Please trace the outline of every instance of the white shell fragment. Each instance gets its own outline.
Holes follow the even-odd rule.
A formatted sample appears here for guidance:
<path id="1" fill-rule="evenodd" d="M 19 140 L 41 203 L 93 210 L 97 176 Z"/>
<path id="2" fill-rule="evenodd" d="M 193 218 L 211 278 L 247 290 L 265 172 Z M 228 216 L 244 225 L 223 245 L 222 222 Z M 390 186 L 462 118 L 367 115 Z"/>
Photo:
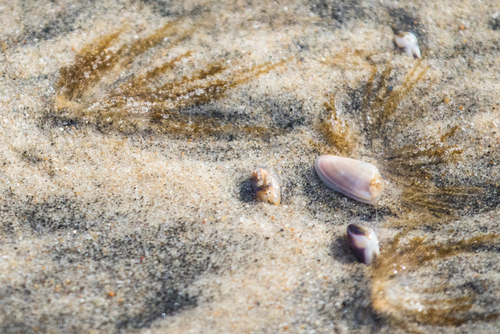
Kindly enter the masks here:
<path id="1" fill-rule="evenodd" d="M 413 33 L 409 32 L 400 32 L 395 38 L 395 42 L 398 47 L 401 48 L 405 49 L 406 54 L 410 56 L 412 56 L 416 59 L 420 58 L 421 55 L 419 47 L 417 38 Z"/>
<path id="2" fill-rule="evenodd" d="M 315 163 L 315 168 L 317 173 L 320 178 L 328 187 L 360 202 L 374 205 L 376 204 L 383 190 L 383 181 L 376 166 L 367 162 L 336 156 L 329 155 L 319 156 Z"/>
<path id="3" fill-rule="evenodd" d="M 251 184 L 252 188 L 255 193 L 258 200 L 276 205 L 280 205 L 280 188 L 276 178 L 272 176 L 269 172 L 261 168 L 259 168 L 253 171 L 251 179 Z"/>
<path id="4" fill-rule="evenodd" d="M 368 226 L 361 224 L 351 224 L 347 227 L 347 231 L 348 241 L 350 246 L 360 261 L 366 264 L 371 264 L 376 258 L 380 254 L 379 245 L 379 241 L 377 236 L 373 229 Z"/>

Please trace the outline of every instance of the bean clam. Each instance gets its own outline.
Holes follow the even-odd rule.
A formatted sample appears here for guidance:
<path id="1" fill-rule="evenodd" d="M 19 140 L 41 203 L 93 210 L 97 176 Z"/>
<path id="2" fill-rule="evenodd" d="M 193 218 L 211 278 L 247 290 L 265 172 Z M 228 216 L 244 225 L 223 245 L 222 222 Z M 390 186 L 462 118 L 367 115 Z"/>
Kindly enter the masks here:
<path id="1" fill-rule="evenodd" d="M 418 43 L 417 37 L 413 33 L 409 32 L 405 32 L 401 31 L 395 38 L 395 40 L 394 40 L 396 44 L 399 48 L 405 49 L 405 51 L 408 56 L 412 56 L 416 59 L 420 58 L 421 55 L 420 50 Z"/>
<path id="2" fill-rule="evenodd" d="M 315 166 L 315 170 L 322 181 L 330 188 L 360 202 L 374 205 L 376 204 L 383 190 L 383 181 L 376 166 L 369 163 L 353 159 L 329 155 L 324 155 L 316 159 Z"/>
<path id="3" fill-rule="evenodd" d="M 348 243 L 360 261 L 366 264 L 371 264 L 376 258 L 380 254 L 379 245 L 379 241 L 377 236 L 373 229 L 368 226 L 361 224 L 350 224 L 347 228 Z"/>
<path id="4" fill-rule="evenodd" d="M 270 173 L 266 169 L 259 168 L 254 170 L 251 177 L 251 185 L 257 199 L 264 202 L 268 202 L 275 205 L 279 205 L 281 197 L 280 192 L 280 187 L 278 182 L 276 178 Z"/>

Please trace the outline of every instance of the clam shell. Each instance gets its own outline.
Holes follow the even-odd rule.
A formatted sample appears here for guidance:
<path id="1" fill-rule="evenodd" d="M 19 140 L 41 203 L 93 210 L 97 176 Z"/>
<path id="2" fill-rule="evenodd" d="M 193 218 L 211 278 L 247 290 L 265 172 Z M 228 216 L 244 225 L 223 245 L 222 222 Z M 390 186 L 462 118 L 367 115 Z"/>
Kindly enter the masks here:
<path id="1" fill-rule="evenodd" d="M 379 245 L 379 241 L 377 236 L 373 229 L 368 226 L 361 224 L 351 224 L 347 227 L 347 231 L 348 241 L 350 246 L 360 261 L 366 264 L 371 264 L 376 258 L 380 254 Z"/>
<path id="2" fill-rule="evenodd" d="M 264 202 L 268 202 L 275 205 L 279 205 L 281 197 L 280 192 L 280 188 L 277 180 L 274 176 L 264 169 L 260 168 L 254 170 L 251 177 L 251 184 L 252 188 L 256 195 L 257 199 Z"/>
<path id="3" fill-rule="evenodd" d="M 367 162 L 336 156 L 329 155 L 319 156 L 315 163 L 315 170 L 322 181 L 330 188 L 358 201 L 372 205 L 376 204 L 382 192 L 383 186 L 383 181 L 376 166 Z"/>

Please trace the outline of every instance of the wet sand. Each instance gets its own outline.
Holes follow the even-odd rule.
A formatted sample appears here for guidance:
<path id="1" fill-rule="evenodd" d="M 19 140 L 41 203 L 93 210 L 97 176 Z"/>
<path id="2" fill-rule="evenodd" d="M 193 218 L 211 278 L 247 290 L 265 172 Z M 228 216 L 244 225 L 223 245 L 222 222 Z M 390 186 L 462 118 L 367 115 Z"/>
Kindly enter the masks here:
<path id="1" fill-rule="evenodd" d="M 0 270 L 0 333 L 493 333 L 499 331 L 500 273 L 499 207 L 500 137 L 500 4 L 495 1 L 441 1 L 426 3 L 403 1 L 172 2 L 144 1 L 4 1 L 0 3 Z M 341 155 L 377 164 L 385 183 L 383 194 L 377 206 L 360 203 L 328 189 L 314 172 L 314 160 L 321 154 Z M 357 221 L 374 227 L 381 242 L 381 253 L 374 266 L 360 264 L 346 243 L 346 227 Z M 280 206 L 257 202 L 250 188 L 251 171 L 258 167 L 266 168 L 280 180 L 283 195 Z M 393 38 L 399 29 L 417 34 L 423 56 L 416 61 L 394 46 Z"/>

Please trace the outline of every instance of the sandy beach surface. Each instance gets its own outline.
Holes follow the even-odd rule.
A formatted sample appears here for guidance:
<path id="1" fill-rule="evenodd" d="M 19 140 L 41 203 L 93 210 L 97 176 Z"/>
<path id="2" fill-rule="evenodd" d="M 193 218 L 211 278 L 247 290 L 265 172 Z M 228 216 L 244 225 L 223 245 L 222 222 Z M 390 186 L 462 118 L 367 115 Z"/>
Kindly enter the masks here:
<path id="1" fill-rule="evenodd" d="M 0 0 L 0 313 L 0 333 L 500 333 L 500 3 L 496 1 L 362 1 L 223 1 L 114 0 L 94 1 Z M 314 171 L 315 159 L 326 153 L 375 163 L 384 179 L 384 192 L 376 206 L 357 202 L 327 188 Z M 346 227 L 354 222 L 372 226 L 380 239 L 381 253 L 373 265 L 360 264 L 346 242 Z M 281 205 L 258 202 L 251 190 L 250 175 L 256 167 L 265 168 L 280 180 Z M 399 31 L 412 31 L 418 38 L 422 57 L 415 59 L 396 47 L 393 39 Z"/>

